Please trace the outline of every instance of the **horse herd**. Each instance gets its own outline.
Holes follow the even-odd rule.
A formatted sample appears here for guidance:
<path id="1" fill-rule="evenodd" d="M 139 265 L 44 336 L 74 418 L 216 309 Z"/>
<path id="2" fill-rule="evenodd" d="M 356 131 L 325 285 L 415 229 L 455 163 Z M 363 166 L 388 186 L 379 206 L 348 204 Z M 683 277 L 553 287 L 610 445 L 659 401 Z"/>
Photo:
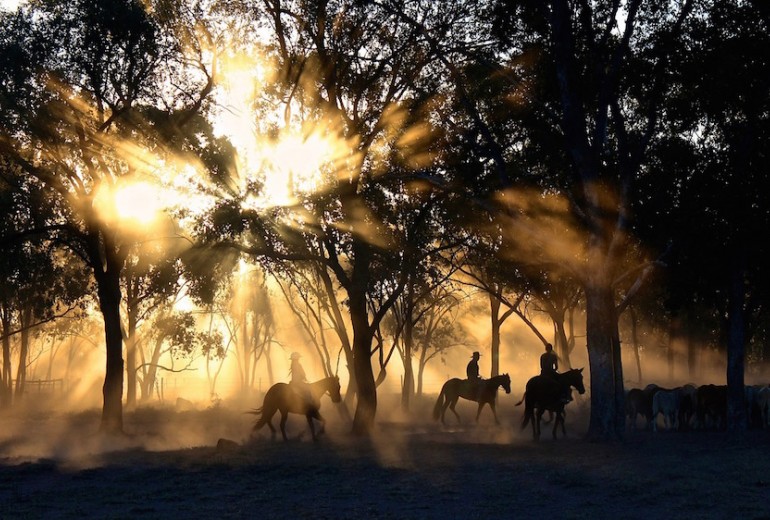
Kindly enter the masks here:
<path id="1" fill-rule="evenodd" d="M 632 430 L 637 428 L 638 416 L 642 416 L 648 429 L 658 431 L 658 417 L 662 416 L 663 427 L 667 430 L 711 429 L 720 430 L 726 428 L 727 418 L 727 386 L 708 384 L 697 386 L 690 384 L 670 389 L 664 388 L 651 383 L 644 388 L 633 388 L 626 392 L 626 411 Z M 745 386 L 745 402 L 747 411 L 748 426 L 758 428 L 770 428 L 770 387 L 766 385 Z"/>
<path id="2" fill-rule="evenodd" d="M 333 402 L 341 402 L 339 377 L 331 376 L 307 385 L 306 392 L 297 390 L 291 384 L 276 383 L 267 391 L 261 408 L 246 412 L 260 416 L 252 429 L 252 435 L 267 424 L 274 438 L 276 431 L 271 419 L 279 411 L 281 415 L 280 428 L 284 440 L 288 440 L 285 427 L 289 413 L 305 415 L 313 440 L 318 440 L 313 420 L 321 422 L 320 434 L 325 426 L 325 420 L 320 413 L 320 398 L 327 393 Z M 531 421 L 535 440 L 539 439 L 541 418 L 546 411 L 556 418 L 552 433 L 555 440 L 560 425 L 564 436 L 567 432 L 564 423 L 564 408 L 572 399 L 571 394 L 573 388 L 581 394 L 585 393 L 581 368 L 550 376 L 541 375 L 533 377 L 527 382 L 524 397 L 516 405 L 525 404 L 524 416 L 521 428 L 525 428 Z M 457 378 L 450 379 L 443 386 L 433 410 L 433 419 L 444 421 L 444 414 L 448 408 L 460 419 L 455 407 L 460 397 L 478 403 L 476 422 L 485 404 L 490 406 L 497 425 L 496 400 L 498 389 L 502 387 L 507 394 L 511 393 L 511 379 L 507 373 L 476 382 Z"/>

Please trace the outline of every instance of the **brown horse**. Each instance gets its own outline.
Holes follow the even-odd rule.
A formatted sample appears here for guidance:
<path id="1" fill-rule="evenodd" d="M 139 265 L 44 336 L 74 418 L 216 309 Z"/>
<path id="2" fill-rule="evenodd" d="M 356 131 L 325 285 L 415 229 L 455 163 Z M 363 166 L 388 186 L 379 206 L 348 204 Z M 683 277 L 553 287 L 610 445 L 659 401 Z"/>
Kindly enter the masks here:
<path id="1" fill-rule="evenodd" d="M 280 428 L 284 440 L 288 440 L 285 427 L 289 413 L 300 414 L 306 417 L 314 441 L 317 440 L 313 419 L 320 421 L 321 425 L 320 433 L 324 432 L 325 420 L 319 413 L 320 399 L 324 394 L 328 393 L 334 403 L 341 402 L 340 385 L 339 379 L 336 375 L 308 384 L 311 399 L 296 390 L 293 385 L 284 383 L 276 383 L 267 391 L 261 408 L 248 412 L 254 414 L 262 414 L 252 429 L 252 435 L 267 423 L 274 439 L 276 431 L 272 423 L 272 418 L 278 410 L 281 414 Z"/>
<path id="2" fill-rule="evenodd" d="M 566 429 L 564 425 L 564 407 L 571 399 L 571 388 L 575 388 L 581 394 L 585 394 L 585 389 L 581 369 L 572 369 L 563 373 L 558 373 L 553 377 L 540 375 L 533 377 L 527 382 L 524 397 L 515 406 L 525 403 L 525 410 L 522 429 L 526 427 L 531 419 L 534 439 L 538 440 L 540 436 L 540 423 L 545 410 L 555 412 L 556 418 L 553 429 L 553 438 L 556 439 L 558 425 L 562 426 L 563 435 L 566 435 Z"/>
<path id="3" fill-rule="evenodd" d="M 498 388 L 502 387 L 509 395 L 511 381 L 509 374 L 502 374 L 489 379 L 481 380 L 477 383 L 457 378 L 449 379 L 443 386 L 433 410 L 434 421 L 440 419 L 445 425 L 444 416 L 447 407 L 457 416 L 457 422 L 461 422 L 459 414 L 455 411 L 455 407 L 460 397 L 478 403 L 476 422 L 478 421 L 481 411 L 485 404 L 489 404 L 494 416 L 495 422 L 499 424 L 496 413 L 495 404 Z"/>

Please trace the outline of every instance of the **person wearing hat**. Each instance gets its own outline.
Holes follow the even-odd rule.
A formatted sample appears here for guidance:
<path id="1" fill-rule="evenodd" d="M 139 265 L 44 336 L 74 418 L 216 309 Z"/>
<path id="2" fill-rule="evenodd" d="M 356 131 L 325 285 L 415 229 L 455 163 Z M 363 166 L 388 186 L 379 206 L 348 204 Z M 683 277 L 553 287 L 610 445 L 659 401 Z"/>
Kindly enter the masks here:
<path id="1" fill-rule="evenodd" d="M 477 382 L 481 379 L 479 370 L 478 361 L 481 354 L 477 351 L 473 352 L 471 360 L 468 364 L 466 368 L 467 379 L 470 381 Z"/>
<path id="2" fill-rule="evenodd" d="M 307 383 L 307 378 L 304 370 L 302 366 L 299 361 L 301 356 L 298 352 L 293 352 L 290 357 L 291 363 L 290 369 L 291 381 L 293 383 Z"/>
<path id="3" fill-rule="evenodd" d="M 554 379 L 558 370 L 558 357 L 554 351 L 552 344 L 546 342 L 545 351 L 540 357 L 541 375 L 543 375 Z"/>
<path id="4" fill-rule="evenodd" d="M 293 352 L 290 357 L 291 364 L 290 367 L 290 373 L 291 379 L 290 384 L 299 395 L 307 402 L 312 402 L 312 396 L 305 372 L 299 360 L 301 356 L 298 352 Z"/>
<path id="5" fill-rule="evenodd" d="M 469 388 L 470 386 L 471 396 L 475 399 L 477 399 L 481 388 L 480 384 L 482 380 L 479 369 L 478 362 L 480 354 L 477 350 L 472 355 L 471 359 L 466 368 L 466 372 Z"/>

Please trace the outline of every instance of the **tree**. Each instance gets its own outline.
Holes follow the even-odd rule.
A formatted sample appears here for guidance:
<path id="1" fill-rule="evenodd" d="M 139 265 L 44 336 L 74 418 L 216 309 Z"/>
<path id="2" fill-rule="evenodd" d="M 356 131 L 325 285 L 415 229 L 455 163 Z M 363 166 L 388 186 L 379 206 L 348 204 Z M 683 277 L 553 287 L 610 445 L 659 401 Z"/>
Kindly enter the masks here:
<path id="1" fill-rule="evenodd" d="M 674 80 L 678 87 L 666 102 L 666 138 L 655 151 L 658 158 L 646 179 L 644 205 L 659 204 L 657 193 L 669 189 L 674 195 L 674 203 L 659 215 L 644 213 L 646 228 L 651 240 L 665 226 L 674 237 L 675 260 L 669 290 L 674 319 L 696 324 L 695 313 L 702 312 L 719 324 L 718 332 L 709 334 L 727 355 L 728 411 L 728 429 L 738 431 L 745 429 L 747 421 L 743 393 L 747 345 L 766 312 L 770 287 L 762 259 L 767 253 L 766 244 L 757 238 L 770 222 L 767 206 L 761 196 L 767 189 L 767 151 L 770 120 L 767 116 L 770 103 L 770 57 L 767 52 L 769 19 L 767 10 L 759 9 L 757 3 L 714 1 L 702 2 L 693 23 L 687 54 L 676 56 Z"/>
<path id="2" fill-rule="evenodd" d="M 196 355 L 202 355 L 208 357 L 224 357 L 222 343 L 223 339 L 219 333 L 199 332 L 195 317 L 191 312 L 176 312 L 165 309 L 153 320 L 152 331 L 147 339 L 153 346 L 149 357 L 142 359 L 142 364 L 135 368 L 143 371 L 143 376 L 140 381 L 142 400 L 150 399 L 156 385 L 158 370 L 177 372 L 188 370 Z M 175 368 L 174 364 L 176 360 L 184 360 L 186 365 L 181 368 Z M 168 356 L 169 366 L 161 365 L 161 360 L 164 356 Z"/>
<path id="3" fill-rule="evenodd" d="M 28 183 L 14 166 L 3 162 L 0 166 L 0 213 L 2 220 L 0 235 L 18 237 L 5 247 L 0 264 L 0 322 L 2 326 L 2 349 L 3 367 L 0 376 L 0 406 L 10 406 L 13 394 L 19 399 L 24 393 L 32 334 L 42 325 L 65 315 L 79 306 L 88 288 L 88 282 L 81 272 L 72 266 L 70 256 L 55 244 L 38 235 L 24 240 L 20 239 L 25 230 L 41 226 L 45 218 L 36 209 L 48 207 L 45 193 L 32 183 Z M 20 337 L 14 389 L 12 385 L 13 374 L 11 340 L 15 337 Z"/>
<path id="4" fill-rule="evenodd" d="M 270 296 L 267 289 L 264 273 L 257 267 L 250 270 L 236 274 L 238 285 L 233 303 L 234 312 L 237 317 L 239 334 L 238 349 L 238 361 L 241 379 L 241 387 L 245 390 L 254 390 L 257 364 L 263 356 L 269 361 L 270 349 L 275 331 L 275 321 Z"/>
<path id="5" fill-rule="evenodd" d="M 618 317 L 651 270 L 635 268 L 623 254 L 633 242 L 630 210 L 634 195 L 634 180 L 640 176 L 658 127 L 661 106 L 669 87 L 672 55 L 682 50 L 686 23 L 693 7 L 692 2 L 662 5 L 631 1 L 622 7 L 620 3 L 570 3 L 565 0 L 556 0 L 546 4 L 535 2 L 512 2 L 499 4 L 499 27 L 509 49 L 539 47 L 541 61 L 539 67 L 545 86 L 536 102 L 544 113 L 552 114 L 551 124 L 561 132 L 560 147 L 569 167 L 562 189 L 569 203 L 569 212 L 583 234 L 579 241 L 581 264 L 576 273 L 585 295 L 587 340 L 591 373 L 591 417 L 588 436 L 594 439 L 610 439 L 622 435 L 625 422 Z M 626 294 L 619 300 L 617 283 L 629 267 L 640 273 L 635 282 L 627 285 Z"/>
<path id="6" fill-rule="evenodd" d="M 441 269 L 438 264 L 432 266 L 427 263 L 416 268 L 407 283 L 407 287 L 392 310 L 394 328 L 401 333 L 394 334 L 396 345 L 405 369 L 402 393 L 402 408 L 408 411 L 412 396 L 422 396 L 424 370 L 430 360 L 451 348 L 460 344 L 458 318 L 459 308 L 467 301 L 468 297 L 457 284 L 452 283 L 450 279 L 454 272 L 452 268 Z M 417 358 L 417 374 L 414 373 L 413 358 Z"/>
<path id="7" fill-rule="evenodd" d="M 191 88 L 178 98 L 159 86 L 166 72 L 185 73 L 183 50 L 168 28 L 152 18 L 141 3 L 129 0 L 107 2 L 53 2 L 35 4 L 12 15 L 3 14 L 4 33 L 0 47 L 4 65 L 0 85 L 0 100 L 3 116 L 0 131 L 0 150 L 49 196 L 53 216 L 45 227 L 51 238 L 66 245 L 85 262 L 94 278 L 100 311 L 103 316 L 107 355 L 101 430 L 114 433 L 122 430 L 123 357 L 120 309 L 121 297 L 120 277 L 131 245 L 135 239 L 119 217 L 104 210 L 116 190 L 154 172 L 140 143 L 159 140 L 151 125 L 143 125 L 139 105 L 164 107 L 169 120 L 176 113 L 176 125 L 181 127 L 190 112 L 197 111 L 210 88 L 211 78 L 199 62 L 198 70 L 205 77 L 199 82 L 181 80 L 176 84 L 197 85 L 199 97 Z"/>
<path id="8" fill-rule="evenodd" d="M 417 43 L 418 29 L 400 24 L 394 16 L 372 4 L 356 2 L 316 3 L 269 1 L 253 13 L 256 20 L 268 22 L 270 40 L 264 48 L 270 52 L 268 61 L 276 65 L 275 81 L 265 93 L 279 99 L 284 108 L 282 126 L 295 127 L 301 144 L 320 136 L 333 137 L 340 147 L 320 168 L 324 176 L 312 193 L 301 189 L 300 171 L 284 173 L 292 181 L 293 205 L 252 207 L 249 212 L 247 192 L 222 203 L 203 227 L 210 230 L 216 222 L 225 224 L 219 238 L 241 236 L 240 242 L 227 244 L 257 257 L 318 262 L 319 267 L 329 272 L 345 293 L 352 331 L 351 360 L 358 399 L 352 428 L 358 433 L 367 433 L 373 425 L 377 406 L 376 387 L 371 363 L 372 341 L 380 322 L 402 290 L 405 282 L 397 274 L 406 263 L 420 261 L 405 255 L 400 248 L 405 245 L 403 230 L 398 228 L 400 206 L 409 191 L 410 172 L 431 166 L 429 109 L 435 89 L 417 81 L 433 59 L 430 50 Z M 272 136 L 282 137 L 273 112 L 262 119 L 266 141 Z M 372 312 L 369 294 L 387 294 L 381 306 Z"/>
<path id="9" fill-rule="evenodd" d="M 137 359 L 145 357 L 142 347 L 142 338 L 139 333 L 140 326 L 180 291 L 181 266 L 178 261 L 178 253 L 173 252 L 168 240 L 155 239 L 135 244 L 132 253 L 127 256 L 121 279 L 124 297 L 126 322 L 125 329 L 127 390 L 126 395 L 126 405 L 131 406 L 136 403 L 137 377 L 139 370 Z M 146 379 L 147 375 L 145 367 L 143 371 Z M 142 397 L 147 396 L 143 388 Z"/>

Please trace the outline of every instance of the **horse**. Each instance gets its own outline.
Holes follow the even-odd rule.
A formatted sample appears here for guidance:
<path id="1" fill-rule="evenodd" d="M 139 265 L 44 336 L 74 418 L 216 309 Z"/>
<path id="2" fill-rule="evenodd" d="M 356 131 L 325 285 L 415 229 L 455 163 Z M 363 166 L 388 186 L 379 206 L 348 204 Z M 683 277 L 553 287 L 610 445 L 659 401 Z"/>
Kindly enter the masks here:
<path id="1" fill-rule="evenodd" d="M 456 415 L 459 424 L 461 422 L 460 415 L 456 412 L 455 407 L 460 397 L 478 403 L 476 422 L 478 421 L 481 411 L 485 404 L 489 404 L 493 414 L 496 424 L 500 425 L 496 412 L 496 399 L 498 388 L 501 387 L 510 395 L 510 377 L 507 373 L 478 381 L 477 383 L 466 379 L 453 378 L 444 383 L 433 410 L 433 420 L 441 419 L 442 424 L 445 424 L 444 416 L 447 407 Z"/>
<path id="2" fill-rule="evenodd" d="M 581 395 L 585 393 L 582 374 L 583 368 L 579 369 L 572 369 L 563 373 L 557 373 L 552 376 L 537 375 L 533 377 L 527 382 L 524 395 L 521 400 L 515 406 L 525 403 L 525 411 L 521 429 L 524 430 L 531 419 L 533 430 L 534 440 L 539 440 L 540 434 L 540 423 L 545 410 L 552 411 L 556 414 L 552 435 L 555 440 L 557 436 L 557 428 L 561 423 L 563 435 L 567 435 L 564 423 L 564 406 L 571 401 L 571 388 L 575 388 Z"/>
<path id="3" fill-rule="evenodd" d="M 680 425 L 679 419 L 683 392 L 681 386 L 670 390 L 660 389 L 655 393 L 653 398 L 652 419 L 652 428 L 653 432 L 658 432 L 657 421 L 658 414 L 663 414 L 664 427 L 668 430 L 674 430 L 679 429 Z"/>
<path id="4" fill-rule="evenodd" d="M 288 440 L 285 427 L 289 413 L 305 415 L 314 441 L 317 440 L 313 419 L 321 421 L 321 428 L 319 434 L 325 430 L 325 420 L 319 412 L 320 404 L 320 399 L 323 395 L 328 393 L 333 403 L 339 403 L 341 399 L 339 376 L 334 375 L 309 384 L 308 386 L 311 399 L 296 390 L 293 385 L 285 383 L 277 383 L 270 387 L 265 396 L 262 407 L 246 413 L 261 415 L 252 430 L 252 436 L 267 423 L 271 431 L 271 437 L 275 437 L 276 430 L 272 424 L 272 419 L 277 410 L 281 412 L 280 428 L 284 441 Z"/>
<path id="5" fill-rule="evenodd" d="M 697 392 L 697 423 L 699 427 L 705 429 L 708 421 L 716 429 L 721 429 L 726 426 L 727 410 L 727 385 L 720 385 L 706 384 L 698 387 Z"/>

